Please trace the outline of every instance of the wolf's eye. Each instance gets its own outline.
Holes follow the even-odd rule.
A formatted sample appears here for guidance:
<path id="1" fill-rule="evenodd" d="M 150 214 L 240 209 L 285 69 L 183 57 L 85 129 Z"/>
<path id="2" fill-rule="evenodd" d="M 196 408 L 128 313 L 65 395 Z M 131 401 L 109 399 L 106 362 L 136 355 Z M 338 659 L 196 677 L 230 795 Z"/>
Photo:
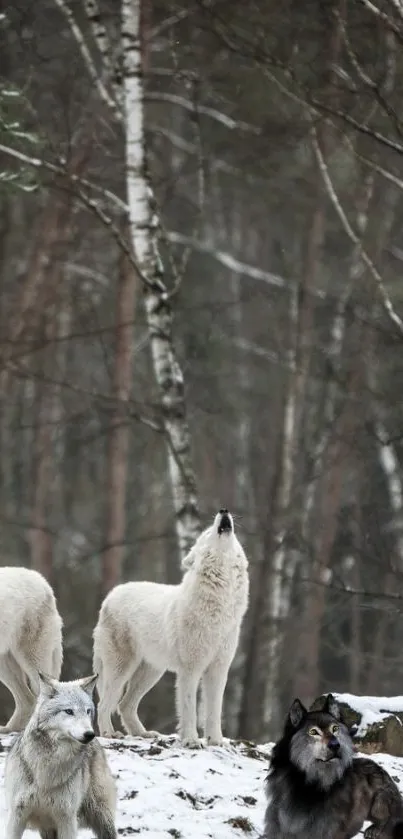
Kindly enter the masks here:
<path id="1" fill-rule="evenodd" d="M 317 728 L 313 727 L 311 728 L 310 728 L 308 733 L 309 733 L 310 736 L 320 736 L 321 734 L 321 733 Z"/>
<path id="2" fill-rule="evenodd" d="M 336 734 L 339 730 L 339 726 L 337 724 L 333 724 L 330 728 L 330 730 L 332 734 Z"/>
<path id="3" fill-rule="evenodd" d="M 72 716 L 73 714 L 74 716 L 74 710 L 72 709 L 65 709 L 65 713 Z"/>
<path id="4" fill-rule="evenodd" d="M 93 709 L 89 708 L 87 710 L 87 715 L 90 716 L 92 715 L 92 710 Z"/>

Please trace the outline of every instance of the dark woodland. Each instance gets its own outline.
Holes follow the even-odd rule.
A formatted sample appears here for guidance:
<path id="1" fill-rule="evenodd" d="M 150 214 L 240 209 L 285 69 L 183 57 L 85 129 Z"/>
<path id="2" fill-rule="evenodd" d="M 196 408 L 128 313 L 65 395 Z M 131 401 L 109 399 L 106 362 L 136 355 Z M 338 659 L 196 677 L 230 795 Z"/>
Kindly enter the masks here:
<path id="1" fill-rule="evenodd" d="M 38 568 L 53 585 L 64 622 L 66 679 L 91 670 L 92 632 L 103 596 L 118 582 L 129 580 L 179 581 L 181 558 L 221 506 L 233 510 L 238 536 L 250 561 L 251 600 L 226 693 L 226 734 L 262 740 L 272 736 L 294 694 L 307 703 L 324 690 L 386 695 L 402 694 L 403 652 L 403 117 L 403 8 L 398 0 L 265 0 L 35 0 L 13 0 L 0 6 L 0 563 Z M 142 715 L 146 726 L 170 733 L 175 725 L 173 678 L 167 675 L 145 700 Z M 7 718 L 12 698 L 1 690 L 2 717 Z"/>

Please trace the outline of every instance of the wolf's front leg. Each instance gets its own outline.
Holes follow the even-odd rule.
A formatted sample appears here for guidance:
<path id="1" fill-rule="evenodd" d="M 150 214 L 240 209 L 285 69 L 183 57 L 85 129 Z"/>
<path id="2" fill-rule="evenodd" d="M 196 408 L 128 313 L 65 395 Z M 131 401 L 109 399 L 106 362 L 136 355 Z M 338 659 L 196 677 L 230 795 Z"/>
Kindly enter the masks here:
<path id="1" fill-rule="evenodd" d="M 182 671 L 177 674 L 176 691 L 177 709 L 179 721 L 179 735 L 183 745 L 190 748 L 199 748 L 201 745 L 197 730 L 197 689 L 199 680 L 199 676 L 187 671 Z"/>
<path id="2" fill-rule="evenodd" d="M 207 669 L 203 677 L 203 692 L 205 707 L 205 736 L 209 745 L 222 745 L 223 741 L 221 723 L 223 699 L 230 663 L 227 656 L 223 657 L 219 657 L 213 661 Z"/>
<path id="3" fill-rule="evenodd" d="M 65 816 L 60 819 L 57 824 L 57 839 L 77 839 L 78 833 L 78 822 L 75 816 L 72 817 L 71 814 L 65 814 Z"/>
<path id="4" fill-rule="evenodd" d="M 10 814 L 8 821 L 6 837 L 9 839 L 21 839 L 23 835 L 26 825 L 26 819 L 25 814 L 21 813 L 17 811 Z"/>

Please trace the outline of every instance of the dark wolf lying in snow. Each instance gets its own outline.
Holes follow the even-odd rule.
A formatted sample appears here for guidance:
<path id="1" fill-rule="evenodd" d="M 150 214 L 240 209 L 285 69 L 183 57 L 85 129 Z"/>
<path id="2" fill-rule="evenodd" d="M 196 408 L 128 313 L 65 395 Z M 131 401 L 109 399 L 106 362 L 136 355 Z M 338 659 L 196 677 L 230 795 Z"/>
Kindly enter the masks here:
<path id="1" fill-rule="evenodd" d="M 6 762 L 5 775 L 6 796 L 9 813 L 7 839 L 21 839 L 26 828 L 30 827 L 39 831 L 41 839 L 77 839 L 79 824 L 92 829 L 98 839 L 117 839 L 114 818 L 116 802 L 116 788 L 103 749 L 95 737 L 93 726 L 94 710 L 92 695 L 95 686 L 96 676 L 65 683 L 59 682 L 49 677 L 41 676 L 39 698 L 33 714 L 24 732 L 18 736 L 11 749 Z"/>
<path id="2" fill-rule="evenodd" d="M 282 737 L 273 748 L 267 782 L 268 803 L 265 818 L 264 839 L 352 839 L 367 820 L 373 823 L 364 832 L 365 839 L 401 839 L 403 835 L 403 802 L 397 786 L 387 772 L 370 759 L 355 757 L 353 744 L 348 730 L 342 719 L 338 704 L 329 693 L 321 710 L 308 711 L 297 698 L 293 703 L 286 720 Z"/>

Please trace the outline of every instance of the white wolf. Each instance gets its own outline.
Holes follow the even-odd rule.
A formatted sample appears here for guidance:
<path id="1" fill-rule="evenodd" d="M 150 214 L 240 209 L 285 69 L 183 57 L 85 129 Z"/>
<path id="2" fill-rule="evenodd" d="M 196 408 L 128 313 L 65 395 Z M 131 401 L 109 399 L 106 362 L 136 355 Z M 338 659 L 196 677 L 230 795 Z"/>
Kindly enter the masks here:
<path id="1" fill-rule="evenodd" d="M 62 620 L 57 609 L 55 597 L 51 587 L 40 573 L 23 567 L 2 567 L 0 571 L 0 679 L 12 693 L 15 704 L 14 713 L 6 725 L 0 727 L 1 732 L 22 730 L 32 714 L 39 691 L 38 671 L 41 670 L 56 678 L 60 675 L 62 663 Z"/>
<path id="2" fill-rule="evenodd" d="M 204 734 L 210 744 L 222 744 L 221 718 L 223 697 L 229 669 L 237 647 L 241 624 L 248 604 L 249 583 L 246 556 L 234 532 L 232 516 L 224 509 L 216 515 L 213 526 L 203 532 L 183 562 L 186 571 L 180 585 L 166 585 L 149 582 L 131 582 L 117 586 L 108 594 L 101 607 L 98 623 L 94 631 L 94 668 L 99 674 L 98 692 L 99 696 L 98 719 L 100 732 L 106 736 L 113 736 L 111 714 L 118 708 L 124 726 L 131 735 L 152 736 L 155 732 L 147 732 L 139 719 L 137 710 L 141 699 L 157 682 L 167 669 L 177 674 L 176 693 L 180 735 L 183 745 L 199 746 L 197 727 L 197 691 L 200 679 L 202 683 Z"/>
<path id="3" fill-rule="evenodd" d="M 95 711 L 92 695 L 97 677 L 93 676 L 71 682 L 61 682 L 40 674 L 40 694 L 33 714 L 24 732 L 17 737 L 6 760 L 5 775 L 6 796 L 9 813 L 7 839 L 21 839 L 26 827 L 39 830 L 41 839 L 77 839 L 79 824 L 93 829 L 98 839 L 117 839 L 115 824 L 116 788 L 103 749 L 95 737 L 93 722 Z"/>

